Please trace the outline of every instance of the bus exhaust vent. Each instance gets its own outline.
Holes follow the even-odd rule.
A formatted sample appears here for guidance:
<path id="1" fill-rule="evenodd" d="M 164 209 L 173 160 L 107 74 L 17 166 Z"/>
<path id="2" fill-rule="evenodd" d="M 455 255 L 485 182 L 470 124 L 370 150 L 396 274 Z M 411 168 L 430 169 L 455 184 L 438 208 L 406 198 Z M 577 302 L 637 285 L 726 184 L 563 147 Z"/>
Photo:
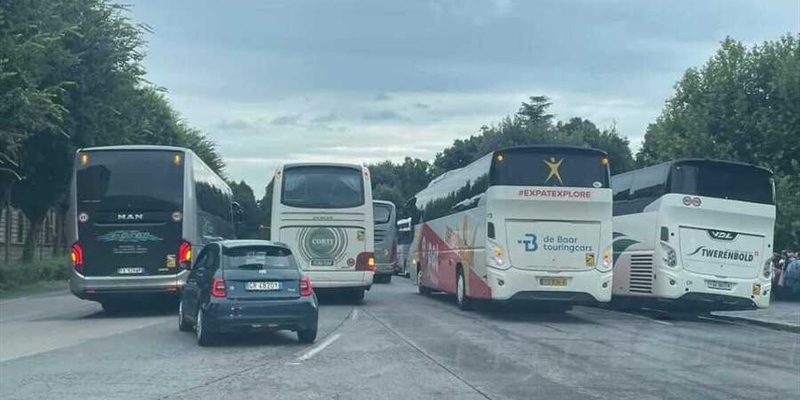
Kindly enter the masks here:
<path id="1" fill-rule="evenodd" d="M 629 280 L 629 290 L 633 293 L 652 293 L 653 271 L 653 258 L 652 254 L 638 254 L 631 256 L 631 260 Z"/>

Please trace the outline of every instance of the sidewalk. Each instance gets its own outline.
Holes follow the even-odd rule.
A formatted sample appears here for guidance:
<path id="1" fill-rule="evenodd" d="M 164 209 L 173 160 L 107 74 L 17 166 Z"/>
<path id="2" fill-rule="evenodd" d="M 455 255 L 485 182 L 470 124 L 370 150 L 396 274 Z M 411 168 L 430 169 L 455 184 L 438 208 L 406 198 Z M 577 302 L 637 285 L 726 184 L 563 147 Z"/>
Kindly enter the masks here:
<path id="1" fill-rule="evenodd" d="M 731 320 L 736 320 L 766 326 L 777 329 L 800 333 L 800 302 L 796 301 L 775 301 L 773 300 L 768 308 L 758 310 L 738 311 L 712 312 L 715 317 Z"/>

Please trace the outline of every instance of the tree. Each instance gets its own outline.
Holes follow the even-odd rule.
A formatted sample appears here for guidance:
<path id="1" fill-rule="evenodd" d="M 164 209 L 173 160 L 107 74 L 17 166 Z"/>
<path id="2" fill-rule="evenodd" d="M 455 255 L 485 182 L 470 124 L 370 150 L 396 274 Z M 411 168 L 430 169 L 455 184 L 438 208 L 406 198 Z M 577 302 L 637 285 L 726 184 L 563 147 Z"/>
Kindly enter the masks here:
<path id="1" fill-rule="evenodd" d="M 252 188 L 243 180 L 238 183 L 234 182 L 230 182 L 229 184 L 233 192 L 233 199 L 240 204 L 244 212 L 244 219 L 238 231 L 238 237 L 252 239 L 258 238 L 260 225 L 262 220 L 260 211 L 255 198 Z"/>
<path id="2" fill-rule="evenodd" d="M 648 127 L 642 148 L 637 155 L 639 165 L 647 165 L 683 157 L 704 157 L 739 161 L 766 167 L 775 171 L 778 190 L 778 211 L 775 240 L 776 248 L 800 248 L 800 213 L 797 206 L 797 191 L 800 186 L 800 167 L 797 162 L 800 142 L 800 42 L 796 36 L 789 34 L 776 41 L 770 41 L 748 48 L 741 43 L 729 38 L 723 41 L 715 55 L 701 68 L 689 68 L 675 87 L 675 92 L 667 101 L 663 111 L 656 121 Z"/>
<path id="3" fill-rule="evenodd" d="M 370 171 L 373 188 L 373 198 L 394 202 L 398 210 L 398 218 L 404 218 L 412 215 L 407 202 L 418 192 L 425 188 L 433 176 L 431 165 L 427 161 L 406 157 L 402 163 L 394 163 L 390 161 L 385 161 L 367 166 Z"/>
<path id="4" fill-rule="evenodd" d="M 557 124 L 556 129 L 560 135 L 564 137 L 568 143 L 583 144 L 606 151 L 609 154 L 611 174 L 616 174 L 626 172 L 635 168 L 635 162 L 630 149 L 630 144 L 628 139 L 619 135 L 614 127 L 601 131 L 593 122 L 581 118 L 575 117 L 565 123 L 561 122 Z"/>

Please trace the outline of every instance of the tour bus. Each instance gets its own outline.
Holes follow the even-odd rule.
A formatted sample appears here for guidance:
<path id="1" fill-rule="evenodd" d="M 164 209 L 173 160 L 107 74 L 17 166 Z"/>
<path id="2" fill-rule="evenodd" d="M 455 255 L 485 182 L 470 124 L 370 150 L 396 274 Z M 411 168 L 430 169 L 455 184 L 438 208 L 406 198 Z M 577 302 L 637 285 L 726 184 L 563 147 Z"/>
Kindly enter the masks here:
<path id="1" fill-rule="evenodd" d="M 412 218 L 405 218 L 397 221 L 397 257 L 396 274 L 408 277 L 410 276 L 409 269 L 409 261 L 410 245 L 413 239 L 411 225 Z"/>
<path id="2" fill-rule="evenodd" d="M 741 163 L 703 159 L 683 159 L 616 175 L 612 178 L 614 195 L 614 248 L 615 258 L 613 296 L 622 305 L 659 305 L 694 310 L 709 310 L 763 308 L 769 306 L 771 283 L 771 261 L 775 215 L 774 186 L 771 172 L 763 168 Z"/>
<path id="3" fill-rule="evenodd" d="M 68 235 L 72 242 L 71 255 L 73 267 L 69 281 L 71 292 L 79 298 L 100 302 L 107 312 L 117 311 L 139 295 L 163 295 L 176 296 L 181 289 L 189 272 L 182 269 L 191 263 L 192 254 L 198 252 L 208 242 L 235 237 L 235 220 L 241 219 L 240 207 L 232 201 L 232 192 L 228 185 L 217 175 L 191 150 L 177 147 L 137 145 L 98 147 L 77 150 L 71 187 Z"/>
<path id="4" fill-rule="evenodd" d="M 392 276 L 395 272 L 397 261 L 396 207 L 392 202 L 380 200 L 373 200 L 374 234 L 375 243 L 374 248 L 376 263 L 374 281 L 377 283 L 390 283 Z"/>
<path id="5" fill-rule="evenodd" d="M 611 299 L 612 267 L 612 197 L 607 153 L 597 149 L 563 146 L 525 146 L 494 151 L 462 168 L 445 172 L 415 196 L 413 257 L 419 293 L 427 294 L 434 290 L 454 293 L 460 308 L 469 310 L 472 299 L 536 301 L 555 310 L 569 310 L 573 304 L 607 302 Z"/>
<path id="6" fill-rule="evenodd" d="M 271 236 L 273 240 L 288 244 L 299 258 L 299 262 L 310 278 L 315 288 L 326 289 L 339 289 L 351 291 L 357 302 L 363 300 L 365 291 L 371 288 L 375 271 L 373 211 L 370 174 L 367 168 L 359 165 L 332 163 L 291 163 L 278 168 L 273 179 L 274 190 L 271 219 Z"/>

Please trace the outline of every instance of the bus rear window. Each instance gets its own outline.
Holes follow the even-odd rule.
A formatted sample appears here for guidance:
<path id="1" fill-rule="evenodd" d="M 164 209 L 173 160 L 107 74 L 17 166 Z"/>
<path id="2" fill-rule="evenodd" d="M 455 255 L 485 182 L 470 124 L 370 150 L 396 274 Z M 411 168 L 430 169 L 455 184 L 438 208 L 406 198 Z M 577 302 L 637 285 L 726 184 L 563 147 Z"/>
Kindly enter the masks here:
<path id="1" fill-rule="evenodd" d="M 353 168 L 334 166 L 299 166 L 284 169 L 283 175 L 281 203 L 288 206 L 303 208 L 350 208 L 360 206 L 365 203 L 364 185 L 364 178 L 361 171 Z"/>
<path id="2" fill-rule="evenodd" d="M 373 208 L 374 223 L 379 224 L 384 224 L 389 222 L 391 218 L 391 212 L 392 210 L 390 206 L 384 205 L 374 205 Z"/>
<path id="3" fill-rule="evenodd" d="M 107 151 L 91 151 L 80 154 L 76 167 L 76 201 L 83 206 L 92 206 L 99 210 L 115 210 L 121 207 L 148 210 L 166 210 L 181 209 L 183 202 L 183 182 L 184 172 L 182 152 L 166 151 L 130 151 L 111 150 Z"/>
<path id="4" fill-rule="evenodd" d="M 771 178 L 771 173 L 762 169 L 746 165 L 733 164 L 709 161 L 689 161 L 676 164 L 673 170 L 670 185 L 670 192 L 675 193 L 766 204 L 774 204 L 773 188 Z"/>
<path id="5" fill-rule="evenodd" d="M 296 269 L 297 267 L 293 256 L 290 250 L 283 247 L 275 246 L 240 246 L 242 247 L 225 248 L 223 251 L 223 261 L 225 269 Z"/>
<path id="6" fill-rule="evenodd" d="M 543 186 L 609 188 L 609 172 L 608 165 L 602 161 L 606 156 L 600 152 L 588 151 L 581 149 L 559 149 L 552 151 L 545 149 L 538 149 L 520 148 L 496 153 L 493 160 L 491 182 L 493 186 L 503 185 L 512 186 Z"/>

